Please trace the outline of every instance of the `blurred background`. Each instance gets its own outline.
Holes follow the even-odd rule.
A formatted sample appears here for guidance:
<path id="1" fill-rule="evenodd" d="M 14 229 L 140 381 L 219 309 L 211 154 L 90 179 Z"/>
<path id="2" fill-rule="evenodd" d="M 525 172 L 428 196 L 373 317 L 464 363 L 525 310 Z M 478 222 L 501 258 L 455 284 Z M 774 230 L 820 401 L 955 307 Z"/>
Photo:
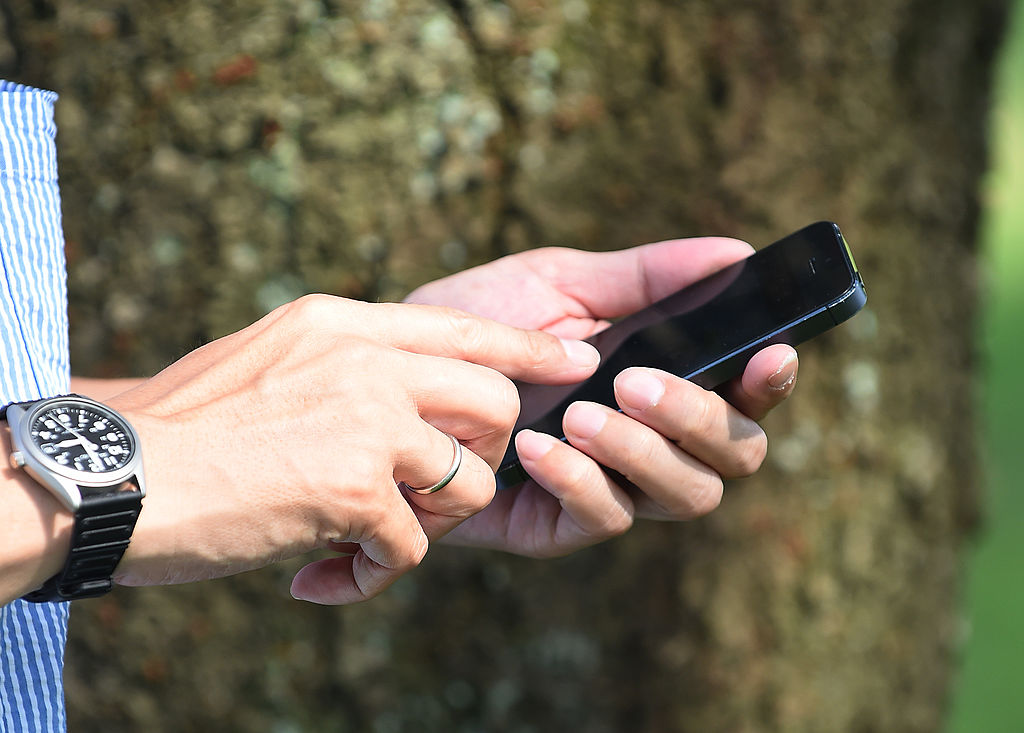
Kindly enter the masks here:
<path id="1" fill-rule="evenodd" d="M 985 184 L 982 235 L 986 284 L 980 334 L 983 371 L 981 406 L 986 493 L 984 523 L 969 554 L 966 631 L 968 638 L 949 728 L 957 733 L 1019 730 L 1024 724 L 1024 455 L 1021 410 L 1024 405 L 1024 381 L 1020 378 L 1024 355 L 1024 4 L 1015 2 L 997 69 L 993 114 L 991 118 L 991 168 Z"/>
<path id="2" fill-rule="evenodd" d="M 866 277 L 870 302 L 863 314 L 802 348 L 799 394 L 765 420 L 771 455 L 756 477 L 730 485 L 719 511 L 688 524 L 641 523 L 621 539 L 551 562 L 436 547 L 422 566 L 373 603 L 338 609 L 295 603 L 286 590 L 299 560 L 214 583 L 118 591 L 74 610 L 65 674 L 71 727 L 77 731 L 405 732 L 654 731 L 927 732 L 1021 729 L 1020 549 L 1021 497 L 1016 493 L 1017 336 L 1021 152 L 1021 19 L 1006 0 L 755 0 L 748 2 L 637 0 L 150 0 L 5 0 L 0 62 L 3 75 L 56 90 L 74 370 L 84 376 L 140 376 L 308 291 L 373 300 L 398 298 L 425 280 L 526 248 L 554 244 L 600 250 L 682 236 L 722 233 L 762 246 L 815 219 L 839 221 Z"/>

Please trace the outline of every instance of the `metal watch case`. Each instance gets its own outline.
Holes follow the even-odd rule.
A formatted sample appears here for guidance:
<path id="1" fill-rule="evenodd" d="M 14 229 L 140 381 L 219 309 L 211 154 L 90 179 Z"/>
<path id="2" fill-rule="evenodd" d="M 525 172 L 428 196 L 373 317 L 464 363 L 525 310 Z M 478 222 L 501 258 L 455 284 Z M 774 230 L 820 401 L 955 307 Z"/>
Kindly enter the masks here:
<path id="1" fill-rule="evenodd" d="M 11 465 L 16 468 L 22 468 L 31 476 L 50 490 L 64 506 L 75 513 L 83 501 L 83 489 L 90 495 L 89 488 L 96 488 L 96 495 L 112 494 L 123 490 L 121 486 L 133 478 L 141 495 L 145 497 L 145 489 L 139 436 L 129 422 L 113 409 L 88 398 L 73 395 L 46 399 L 24 406 L 14 403 L 7 408 L 6 415 L 11 431 L 12 452 L 10 456 Z M 106 415 L 124 429 L 131 443 L 130 459 L 123 466 L 102 472 L 87 472 L 64 466 L 46 456 L 35 443 L 30 434 L 31 425 L 39 413 L 59 405 L 83 406 Z"/>

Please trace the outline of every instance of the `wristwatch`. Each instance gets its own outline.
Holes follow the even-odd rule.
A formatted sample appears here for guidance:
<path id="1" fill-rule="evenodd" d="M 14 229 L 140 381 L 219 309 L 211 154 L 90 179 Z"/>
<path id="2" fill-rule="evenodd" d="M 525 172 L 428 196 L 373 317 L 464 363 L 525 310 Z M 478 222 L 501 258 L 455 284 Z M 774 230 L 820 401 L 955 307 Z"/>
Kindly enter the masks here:
<path id="1" fill-rule="evenodd" d="M 10 404 L 0 410 L 0 420 L 6 419 L 10 427 L 12 447 L 10 462 L 14 468 L 23 470 L 52 493 L 75 516 L 70 552 L 63 569 L 40 588 L 22 597 L 31 602 L 61 601 L 99 596 L 112 589 L 111 577 L 126 549 L 140 512 L 145 491 L 139 438 L 132 426 L 116 411 L 91 399 L 76 395 L 67 395 L 30 402 Z"/>

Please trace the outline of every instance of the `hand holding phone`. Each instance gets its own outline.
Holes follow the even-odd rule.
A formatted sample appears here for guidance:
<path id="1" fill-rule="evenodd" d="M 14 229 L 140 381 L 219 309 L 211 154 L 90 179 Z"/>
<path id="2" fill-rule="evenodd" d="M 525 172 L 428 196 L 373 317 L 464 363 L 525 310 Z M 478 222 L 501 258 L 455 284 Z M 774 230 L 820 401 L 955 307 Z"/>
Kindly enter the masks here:
<path id="1" fill-rule="evenodd" d="M 519 384 L 522 410 L 516 429 L 528 428 L 562 438 L 561 422 L 566 408 L 574 401 L 594 401 L 615 408 L 613 378 L 629 366 L 648 366 L 665 370 L 711 389 L 740 374 L 751 356 L 775 342 L 796 345 L 853 316 L 866 302 L 865 286 L 838 226 L 830 222 L 819 222 L 803 229 L 722 270 L 618 322 L 588 339 L 602 352 L 602 364 L 592 377 L 580 384 L 559 387 Z M 511 446 L 497 474 L 499 489 L 517 485 L 527 478 Z"/>

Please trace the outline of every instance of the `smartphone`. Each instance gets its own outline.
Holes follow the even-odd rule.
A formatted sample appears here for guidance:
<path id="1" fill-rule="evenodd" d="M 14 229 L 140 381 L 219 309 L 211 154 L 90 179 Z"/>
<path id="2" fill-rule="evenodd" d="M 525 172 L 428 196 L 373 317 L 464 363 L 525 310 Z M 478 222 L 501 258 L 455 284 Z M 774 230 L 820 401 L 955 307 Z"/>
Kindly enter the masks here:
<path id="1" fill-rule="evenodd" d="M 612 325 L 587 339 L 601 354 L 601 364 L 593 375 L 581 383 L 555 386 L 517 383 L 522 409 L 514 432 L 527 428 L 563 438 L 562 417 L 572 401 L 591 401 L 617 408 L 612 382 L 617 374 L 631 366 L 654 367 L 680 376 L 710 390 L 741 374 L 752 355 L 769 345 L 783 343 L 795 346 L 849 319 L 866 304 L 865 286 L 851 252 L 837 224 L 818 221 Z M 528 478 L 518 459 L 512 442 L 497 473 L 498 489 L 519 485 Z"/>

